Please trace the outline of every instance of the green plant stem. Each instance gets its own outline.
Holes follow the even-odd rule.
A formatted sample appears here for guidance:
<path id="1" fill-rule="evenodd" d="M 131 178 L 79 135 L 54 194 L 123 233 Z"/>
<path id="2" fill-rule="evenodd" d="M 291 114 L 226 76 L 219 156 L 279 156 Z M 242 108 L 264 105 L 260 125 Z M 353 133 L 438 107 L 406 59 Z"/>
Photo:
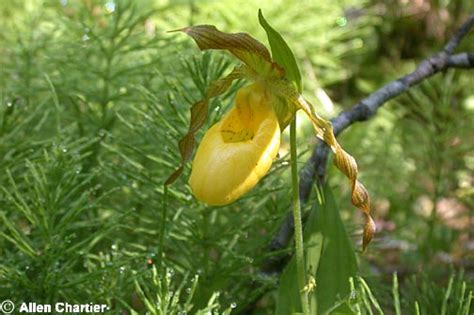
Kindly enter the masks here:
<path id="1" fill-rule="evenodd" d="M 400 297 L 399 294 L 398 277 L 396 272 L 394 272 L 393 275 L 393 279 L 392 292 L 394 301 L 395 313 L 397 315 L 401 315 Z"/>
<path id="2" fill-rule="evenodd" d="M 162 217 L 162 223 L 159 238 L 159 252 L 158 256 L 160 260 L 160 267 L 162 271 L 165 270 L 164 261 L 164 237 L 166 230 L 167 208 L 168 208 L 167 197 L 167 189 L 168 189 L 167 185 L 163 185 L 163 196 Z"/>
<path id="3" fill-rule="evenodd" d="M 298 171 L 297 162 L 296 132 L 296 115 L 290 125 L 290 142 L 291 160 L 292 196 L 294 227 L 295 251 L 298 286 L 303 313 L 305 315 L 310 315 L 309 308 L 308 293 L 304 289 L 306 282 L 305 267 L 303 245 L 303 236 L 299 195 Z"/>

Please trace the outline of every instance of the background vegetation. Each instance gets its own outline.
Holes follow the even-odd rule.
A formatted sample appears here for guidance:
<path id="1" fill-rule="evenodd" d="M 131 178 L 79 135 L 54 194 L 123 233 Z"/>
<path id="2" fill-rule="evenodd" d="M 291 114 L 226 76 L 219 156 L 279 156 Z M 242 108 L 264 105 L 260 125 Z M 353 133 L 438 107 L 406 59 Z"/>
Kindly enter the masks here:
<path id="1" fill-rule="evenodd" d="M 278 275 L 264 274 L 259 267 L 269 255 L 265 248 L 288 211 L 291 203 L 287 140 L 269 175 L 248 195 L 226 208 L 207 207 L 194 200 L 186 183 L 189 167 L 164 198 L 163 182 L 178 164 L 177 140 L 186 132 L 190 104 L 201 98 L 208 84 L 229 71 L 235 62 L 222 53 L 200 53 L 188 37 L 167 31 L 193 24 L 212 24 L 227 32 L 246 31 L 265 43 L 265 35 L 257 20 L 258 7 L 287 40 L 296 55 L 304 77 L 305 93 L 328 119 L 387 82 L 413 69 L 417 61 L 439 50 L 460 23 L 474 10 L 472 1 L 380 1 L 358 0 L 322 1 L 176 1 L 8 0 L 0 3 L 0 175 L 0 300 L 38 302 L 107 303 L 115 313 L 188 314 L 194 313 L 273 314 L 277 297 Z M 469 311 L 468 300 L 474 289 L 474 174 L 474 82 L 472 70 L 451 70 L 430 79 L 380 110 L 373 120 L 355 125 L 339 138 L 345 148 L 359 161 L 361 179 L 373 197 L 373 212 L 380 230 L 367 253 L 359 257 L 361 279 L 356 279 L 349 300 L 361 303 L 360 312 L 369 313 L 378 307 L 386 313 L 456 314 Z M 328 179 L 345 224 L 358 248 L 362 218 L 350 204 L 349 187 L 342 175 L 330 168 Z M 209 126 L 232 105 L 236 89 L 245 83 L 240 81 L 224 96 L 212 102 Z M 315 143 L 309 123 L 300 118 L 299 150 L 303 164 Z M 472 31 L 458 50 L 474 51 Z"/>

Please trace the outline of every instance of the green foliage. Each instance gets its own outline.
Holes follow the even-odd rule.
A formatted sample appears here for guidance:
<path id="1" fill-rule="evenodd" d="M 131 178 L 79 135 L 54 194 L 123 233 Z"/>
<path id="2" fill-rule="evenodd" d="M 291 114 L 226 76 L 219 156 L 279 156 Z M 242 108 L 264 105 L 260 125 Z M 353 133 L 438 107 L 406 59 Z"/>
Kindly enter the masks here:
<path id="1" fill-rule="evenodd" d="M 165 270 L 165 276 L 162 278 L 154 265 L 150 276 L 152 280 L 142 285 L 137 281 L 135 283 L 137 294 L 137 302 L 143 303 L 143 307 L 148 314 L 158 315 L 173 314 L 186 314 L 192 311 L 193 307 L 192 303 L 198 284 L 199 277 L 196 276 L 190 280 L 192 286 L 184 288 L 189 283 L 186 275 L 177 289 L 171 288 L 171 279 L 174 273 L 170 270 Z M 206 306 L 202 309 L 198 310 L 194 310 L 193 314 L 202 315 L 219 313 L 219 303 L 217 303 L 218 293 L 214 293 L 210 298 Z M 226 315 L 230 314 L 232 309 L 236 307 L 236 304 L 232 304 L 220 314 Z M 137 314 L 137 311 L 132 311 L 132 314 Z M 185 301 L 181 304 L 179 300 Z M 184 299 L 181 296 L 186 295 Z"/>
<path id="2" fill-rule="evenodd" d="M 406 311 L 415 314 L 469 314 L 473 298 L 473 292 L 467 292 L 466 287 L 466 282 L 462 280 L 463 274 L 462 272 L 457 275 L 452 273 L 445 288 L 440 287 L 429 279 L 425 275 L 417 276 L 413 276 L 404 288 L 400 289 L 398 282 L 398 277 L 396 273 L 393 274 L 392 289 L 392 302 L 389 308 L 391 313 L 398 314 L 403 314 L 402 309 L 403 304 Z M 359 314 L 384 314 L 381 305 L 367 283 L 363 278 L 359 277 L 355 279 L 351 279 L 351 296 L 347 301 L 354 313 Z M 415 288 L 422 288 L 420 292 L 411 292 L 404 294 L 409 299 L 400 301 L 400 291 L 407 290 L 419 290 Z"/>

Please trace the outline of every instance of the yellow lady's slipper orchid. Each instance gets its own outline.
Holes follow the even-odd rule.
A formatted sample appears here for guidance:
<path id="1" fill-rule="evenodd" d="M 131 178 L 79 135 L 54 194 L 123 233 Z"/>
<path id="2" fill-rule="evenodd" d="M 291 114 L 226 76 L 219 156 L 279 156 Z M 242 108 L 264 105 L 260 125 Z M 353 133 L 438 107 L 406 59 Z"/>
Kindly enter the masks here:
<path id="1" fill-rule="evenodd" d="M 201 50 L 225 50 L 240 60 L 242 64 L 236 67 L 226 76 L 211 83 L 202 98 L 191 106 L 190 124 L 187 132 L 178 142 L 181 158 L 181 164 L 166 180 L 165 185 L 170 185 L 182 174 L 186 164 L 192 157 L 196 141 L 195 136 L 197 132 L 205 123 L 208 114 L 209 100 L 226 92 L 234 80 L 245 79 L 256 83 L 242 89 L 237 94 L 235 106 L 216 124 L 209 129 L 204 136 L 196 153 L 189 182 L 196 199 L 211 205 L 223 205 L 231 203 L 253 188 L 268 171 L 277 153 L 280 142 L 280 133 L 292 120 L 297 110 L 303 110 L 309 117 L 319 138 L 323 140 L 335 154 L 334 163 L 350 180 L 352 189 L 352 203 L 364 212 L 366 223 L 364 228 L 363 249 L 369 243 L 375 232 L 375 224 L 370 215 L 370 199 L 367 190 L 357 179 L 358 173 L 356 160 L 341 148 L 335 137 L 331 123 L 318 115 L 311 104 L 301 95 L 301 78 L 296 61 L 290 49 L 280 34 L 270 26 L 259 11 L 259 20 L 266 32 L 272 49 L 272 56 L 264 45 L 246 33 L 225 33 L 210 25 L 198 25 L 178 29 L 193 38 Z"/>
<path id="2" fill-rule="evenodd" d="M 255 83 L 239 90 L 236 97 L 236 104 L 223 118 L 206 132 L 199 146 L 193 162 L 189 183 L 196 198 L 210 205 L 225 205 L 234 201 L 253 188 L 264 175 L 268 172 L 280 146 L 280 128 L 277 117 L 271 105 L 271 97 L 261 83 Z"/>

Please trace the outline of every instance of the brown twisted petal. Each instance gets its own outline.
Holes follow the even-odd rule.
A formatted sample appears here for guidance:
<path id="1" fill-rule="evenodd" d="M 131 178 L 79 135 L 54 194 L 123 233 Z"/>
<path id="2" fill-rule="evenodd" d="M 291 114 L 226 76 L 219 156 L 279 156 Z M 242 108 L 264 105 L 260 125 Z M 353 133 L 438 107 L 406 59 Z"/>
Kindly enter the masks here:
<path id="1" fill-rule="evenodd" d="M 357 165 L 355 159 L 341 148 L 338 146 L 339 150 L 336 150 L 335 154 L 334 163 L 338 169 L 342 171 L 347 176 L 351 182 L 352 188 L 352 193 L 351 200 L 353 205 L 362 210 L 365 216 L 365 223 L 363 235 L 363 249 L 364 251 L 372 239 L 376 229 L 375 224 L 370 214 L 370 199 L 369 194 L 364 185 L 357 180 Z"/>
<path id="2" fill-rule="evenodd" d="M 376 229 L 375 223 L 370 214 L 370 201 L 369 194 L 365 187 L 357 180 L 358 170 L 356 160 L 341 147 L 337 141 L 334 135 L 331 123 L 327 121 L 318 115 L 310 104 L 300 96 L 297 99 L 299 106 L 308 115 L 317 134 L 331 149 L 335 155 L 334 159 L 334 163 L 339 170 L 351 181 L 352 193 L 351 200 L 353 205 L 363 211 L 365 218 L 365 222 L 363 234 L 363 242 L 362 246 L 364 251 L 372 239 Z"/>

